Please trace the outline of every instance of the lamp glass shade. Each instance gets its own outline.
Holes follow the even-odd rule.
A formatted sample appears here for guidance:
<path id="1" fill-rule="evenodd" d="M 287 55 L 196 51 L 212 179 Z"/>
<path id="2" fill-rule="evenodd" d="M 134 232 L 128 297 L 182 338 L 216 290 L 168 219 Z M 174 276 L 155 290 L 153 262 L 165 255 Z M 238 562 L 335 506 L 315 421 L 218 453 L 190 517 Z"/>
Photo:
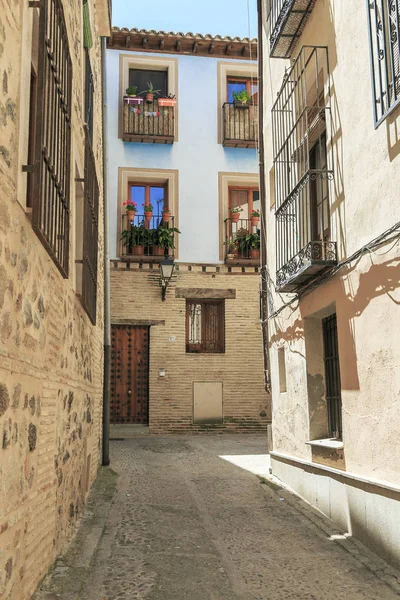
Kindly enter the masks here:
<path id="1" fill-rule="evenodd" d="M 171 279 L 174 269 L 174 262 L 172 258 L 166 258 L 160 263 L 161 277 L 163 281 L 168 281 Z"/>

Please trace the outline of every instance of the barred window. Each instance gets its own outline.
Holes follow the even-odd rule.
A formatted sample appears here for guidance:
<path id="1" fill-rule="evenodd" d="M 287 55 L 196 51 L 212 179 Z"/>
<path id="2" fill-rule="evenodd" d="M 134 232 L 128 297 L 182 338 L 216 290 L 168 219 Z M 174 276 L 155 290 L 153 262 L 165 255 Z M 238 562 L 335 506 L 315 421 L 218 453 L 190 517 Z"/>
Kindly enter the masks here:
<path id="1" fill-rule="evenodd" d="M 187 300 L 186 309 L 186 351 L 189 353 L 225 353 L 225 336 L 224 311 L 225 309 L 224 300 Z"/>
<path id="2" fill-rule="evenodd" d="M 33 178 L 34 183 L 32 221 L 33 228 L 63 276 L 68 278 L 69 248 L 70 185 L 71 119 L 72 66 L 62 5 L 60 0 L 42 0 L 40 10 L 37 100 L 38 106 L 37 115 Z"/>
<path id="3" fill-rule="evenodd" d="M 367 0 L 367 7 L 369 23 L 370 54 L 374 109 L 374 118 L 375 128 L 379 125 L 400 101 L 400 0 Z"/>
<path id="4" fill-rule="evenodd" d="M 92 323 L 96 324 L 97 282 L 98 260 L 98 223 L 99 201 L 99 188 L 96 173 L 95 162 L 88 131 L 86 131 L 85 140 L 85 164 L 84 187 L 83 226 L 83 248 L 82 271 L 82 303 Z"/>
<path id="5" fill-rule="evenodd" d="M 88 130 L 90 142 L 93 146 L 93 111 L 94 91 L 94 87 L 93 76 L 88 49 L 85 49 L 85 118 L 86 126 Z"/>

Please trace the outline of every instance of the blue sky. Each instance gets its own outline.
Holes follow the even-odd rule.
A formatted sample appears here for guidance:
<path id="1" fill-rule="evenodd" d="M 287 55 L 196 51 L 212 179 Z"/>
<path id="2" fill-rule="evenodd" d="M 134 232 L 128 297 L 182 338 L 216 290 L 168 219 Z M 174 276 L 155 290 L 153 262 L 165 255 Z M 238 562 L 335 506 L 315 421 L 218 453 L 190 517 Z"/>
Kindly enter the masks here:
<path id="1" fill-rule="evenodd" d="M 112 21 L 113 25 L 120 27 L 152 29 L 200 33 L 206 33 L 235 36 L 247 37 L 249 32 L 247 2 L 249 2 L 250 10 L 250 27 L 251 37 L 257 37 L 257 17 L 256 0 L 151 0 L 151 2 L 132 0 L 112 0 L 112 7 L 113 16 Z"/>

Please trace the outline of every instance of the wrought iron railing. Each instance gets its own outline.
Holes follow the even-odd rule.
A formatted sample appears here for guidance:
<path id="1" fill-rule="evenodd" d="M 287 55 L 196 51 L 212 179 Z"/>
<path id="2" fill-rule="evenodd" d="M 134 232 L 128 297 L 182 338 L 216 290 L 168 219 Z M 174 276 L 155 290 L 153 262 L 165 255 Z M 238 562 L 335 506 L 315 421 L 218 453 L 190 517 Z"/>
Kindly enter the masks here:
<path id="1" fill-rule="evenodd" d="M 123 115 L 123 137 L 124 141 L 131 141 L 152 142 L 168 144 L 173 143 L 175 135 L 175 107 L 164 107 L 158 106 L 157 99 L 150 103 L 144 102 L 141 104 L 131 104 L 128 97 L 124 100 Z"/>
<path id="2" fill-rule="evenodd" d="M 276 280 L 278 289 L 284 289 L 284 291 L 294 291 L 309 281 L 310 277 L 310 272 L 303 273 L 303 271 L 316 264 L 320 263 L 320 267 L 334 266 L 337 262 L 337 246 L 336 242 L 328 241 L 313 241 L 305 245 L 297 254 L 293 256 L 277 271 Z M 320 269 L 316 269 L 312 275 L 320 272 Z"/>
<path id="3" fill-rule="evenodd" d="M 303 272 L 304 260 L 317 260 L 322 264 L 326 260 L 328 265 L 336 260 L 336 246 L 330 239 L 329 181 L 333 178 L 333 170 L 329 164 L 326 139 L 329 134 L 330 110 L 329 69 L 327 47 L 307 47 L 302 48 L 291 68 L 285 75 L 282 86 L 272 110 L 275 196 L 277 278 L 279 286 L 283 286 L 285 281 L 292 279 L 297 270 Z M 322 269 L 313 269 L 313 276 Z"/>
<path id="4" fill-rule="evenodd" d="M 374 121 L 376 128 L 400 102 L 400 0 L 369 0 L 367 6 L 369 25 L 369 33 L 372 83 L 374 106 Z"/>
<path id="5" fill-rule="evenodd" d="M 293 49 L 305 25 L 314 5 L 316 0 L 270 0 L 267 16 L 269 23 L 270 57 L 279 58 L 290 58 Z"/>
<path id="6" fill-rule="evenodd" d="M 152 215 L 148 217 L 144 214 L 136 214 L 131 220 L 126 213 L 122 216 L 121 249 L 121 257 L 151 257 L 156 260 L 162 260 L 164 256 L 174 257 L 175 253 L 176 240 L 177 232 L 174 225 L 174 217 L 170 216 L 168 222 L 163 221 L 162 215 Z"/>
<path id="7" fill-rule="evenodd" d="M 223 106 L 223 145 L 234 147 L 256 147 L 258 127 L 258 109 L 257 105 L 252 104 L 246 107 L 239 107 L 233 103 L 226 102 Z"/>
<path id="8" fill-rule="evenodd" d="M 260 255 L 260 237 L 259 220 L 255 219 L 240 218 L 236 222 L 236 218 L 227 218 L 225 221 L 225 259 L 232 262 L 246 260 L 246 261 L 253 260 L 259 261 Z"/>

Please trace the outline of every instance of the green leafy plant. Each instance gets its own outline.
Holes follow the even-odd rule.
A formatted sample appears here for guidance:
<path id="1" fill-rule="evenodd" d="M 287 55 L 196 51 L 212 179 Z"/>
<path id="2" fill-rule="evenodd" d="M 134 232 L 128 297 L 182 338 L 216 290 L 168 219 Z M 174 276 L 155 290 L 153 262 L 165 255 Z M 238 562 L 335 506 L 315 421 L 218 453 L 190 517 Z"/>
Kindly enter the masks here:
<path id="1" fill-rule="evenodd" d="M 122 242 L 123 246 L 128 247 L 130 250 L 133 246 L 142 245 L 147 245 L 149 242 L 149 233 L 147 229 L 142 225 L 138 226 L 134 225 L 129 229 L 123 230 L 121 234 L 120 238 Z"/>
<path id="2" fill-rule="evenodd" d="M 238 92 L 233 92 L 232 96 L 235 102 L 236 103 L 245 106 L 250 104 L 251 97 L 249 93 L 245 90 L 242 90 Z"/>
<path id="3" fill-rule="evenodd" d="M 144 212 L 153 212 L 153 206 L 150 204 L 143 204 L 144 210 Z"/>
<path id="4" fill-rule="evenodd" d="M 177 228 L 173 227 L 169 228 L 161 224 L 154 232 L 154 245 L 160 246 L 164 248 L 175 248 L 174 241 L 174 233 L 179 234 L 181 233 Z"/>
<path id="5" fill-rule="evenodd" d="M 258 217 L 259 219 L 260 215 L 260 210 L 255 209 L 255 211 L 254 209 L 252 213 L 251 211 L 250 217 Z"/>
<path id="6" fill-rule="evenodd" d="M 128 86 L 130 87 L 126 88 L 126 94 L 130 96 L 136 96 L 137 92 L 137 86 Z"/>
<path id="7" fill-rule="evenodd" d="M 161 92 L 161 90 L 155 90 L 153 85 L 151 81 L 148 81 L 147 83 L 148 89 L 142 91 L 138 94 L 146 94 L 159 95 Z"/>
<path id="8" fill-rule="evenodd" d="M 236 239 L 237 245 L 242 252 L 245 253 L 250 249 L 260 249 L 260 237 L 258 233 L 244 233 L 242 234 L 238 234 Z"/>
<path id="9" fill-rule="evenodd" d="M 241 206 L 237 206 L 232 208 L 231 207 L 230 212 L 231 214 L 236 213 L 238 213 L 243 212 L 243 208 Z"/>

